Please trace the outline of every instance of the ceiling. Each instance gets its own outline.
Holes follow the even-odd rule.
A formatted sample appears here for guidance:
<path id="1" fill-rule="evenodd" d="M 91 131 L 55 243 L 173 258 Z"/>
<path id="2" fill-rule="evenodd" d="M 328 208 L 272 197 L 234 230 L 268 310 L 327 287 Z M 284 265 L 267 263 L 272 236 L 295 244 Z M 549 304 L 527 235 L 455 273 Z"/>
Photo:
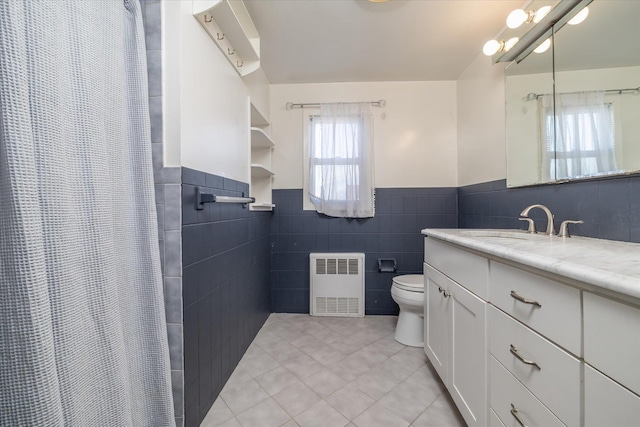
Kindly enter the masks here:
<path id="1" fill-rule="evenodd" d="M 495 36 L 504 28 L 505 18 L 511 10 L 523 6 L 525 0 L 390 0 L 385 3 L 375 3 L 364 0 L 243 0 L 261 36 L 261 65 L 271 84 L 367 81 L 415 81 L 456 80 L 473 60 L 480 54 L 484 43 Z"/>

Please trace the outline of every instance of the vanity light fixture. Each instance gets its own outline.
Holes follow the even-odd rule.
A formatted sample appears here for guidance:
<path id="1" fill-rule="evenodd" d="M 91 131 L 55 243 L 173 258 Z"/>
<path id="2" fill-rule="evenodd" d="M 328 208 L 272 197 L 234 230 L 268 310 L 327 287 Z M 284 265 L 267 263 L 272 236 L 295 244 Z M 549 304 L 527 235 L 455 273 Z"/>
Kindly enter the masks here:
<path id="1" fill-rule="evenodd" d="M 543 6 L 535 10 L 516 9 L 509 14 L 506 21 L 508 28 L 504 30 L 493 40 L 488 41 L 483 48 L 483 53 L 487 56 L 494 56 L 493 63 L 502 62 L 521 61 L 531 52 L 541 53 L 547 51 L 551 44 L 550 35 L 555 27 L 556 31 L 567 23 L 574 25 L 578 24 L 586 18 L 589 12 L 586 6 L 594 0 L 559 0 L 555 6 Z M 499 39 L 502 34 L 514 32 L 508 29 L 516 29 L 525 23 L 534 23 L 519 39 L 515 37 L 507 40 Z"/>
<path id="2" fill-rule="evenodd" d="M 505 45 L 505 41 L 490 40 L 485 43 L 483 47 L 483 51 L 484 55 L 488 56 L 492 56 L 496 53 L 500 51 L 504 50 Z"/>
<path id="3" fill-rule="evenodd" d="M 509 51 L 519 40 L 519 38 L 517 37 L 513 37 L 506 41 L 504 50 L 507 51 Z"/>
<path id="4" fill-rule="evenodd" d="M 570 24 L 568 25 L 577 25 L 583 22 L 587 17 L 589 13 L 589 8 L 585 6 L 582 10 L 566 23 Z"/>
<path id="5" fill-rule="evenodd" d="M 547 38 L 544 42 L 541 43 L 538 47 L 533 50 L 534 53 L 543 53 L 547 51 L 551 45 L 551 38 Z"/>
<path id="6" fill-rule="evenodd" d="M 501 51 L 507 52 L 519 41 L 519 37 L 514 37 L 506 41 L 503 40 L 499 41 L 495 40 L 491 40 L 485 43 L 483 47 L 483 53 L 487 56 L 491 56 L 498 52 L 503 52 Z"/>
<path id="7" fill-rule="evenodd" d="M 526 11 L 522 9 L 516 9 L 511 12 L 506 19 L 506 23 L 509 28 L 514 29 L 519 27 L 525 23 L 537 23 L 541 21 L 549 12 L 551 10 L 551 6 L 544 6 L 536 11 L 532 10 Z"/>
<path id="8" fill-rule="evenodd" d="M 509 28 L 515 29 L 526 23 L 539 23 L 550 11 L 552 6 L 543 6 L 536 11 L 532 10 L 526 11 L 522 9 L 516 9 L 511 12 L 506 19 L 506 23 Z M 483 47 L 483 53 L 487 56 L 492 56 L 499 52 L 507 52 L 519 41 L 519 37 L 513 37 L 506 41 L 490 40 Z"/>

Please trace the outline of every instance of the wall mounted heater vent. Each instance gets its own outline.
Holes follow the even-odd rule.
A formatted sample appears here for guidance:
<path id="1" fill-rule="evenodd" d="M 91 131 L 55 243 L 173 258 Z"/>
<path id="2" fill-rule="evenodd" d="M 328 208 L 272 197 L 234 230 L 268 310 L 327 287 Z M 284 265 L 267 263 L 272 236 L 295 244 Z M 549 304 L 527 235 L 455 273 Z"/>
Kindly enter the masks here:
<path id="1" fill-rule="evenodd" d="M 364 261 L 365 257 L 364 253 L 310 253 L 310 315 L 318 316 L 364 317 Z"/>

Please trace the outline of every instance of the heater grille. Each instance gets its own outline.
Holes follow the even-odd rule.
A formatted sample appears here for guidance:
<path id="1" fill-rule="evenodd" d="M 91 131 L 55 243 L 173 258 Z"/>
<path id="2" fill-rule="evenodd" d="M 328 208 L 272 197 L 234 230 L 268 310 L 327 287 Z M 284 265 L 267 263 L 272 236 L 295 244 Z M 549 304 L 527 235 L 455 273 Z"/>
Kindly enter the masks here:
<path id="1" fill-rule="evenodd" d="M 364 316 L 364 253 L 311 253 L 310 258 L 310 267 L 311 273 L 310 282 L 311 286 L 310 313 L 315 316 L 345 316 L 349 317 Z"/>

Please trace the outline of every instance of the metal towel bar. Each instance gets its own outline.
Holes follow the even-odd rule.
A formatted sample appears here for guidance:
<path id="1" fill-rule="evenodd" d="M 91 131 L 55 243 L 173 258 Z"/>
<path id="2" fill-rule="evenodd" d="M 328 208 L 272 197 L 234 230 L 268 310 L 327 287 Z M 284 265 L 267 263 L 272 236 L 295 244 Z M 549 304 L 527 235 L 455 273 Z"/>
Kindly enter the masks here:
<path id="1" fill-rule="evenodd" d="M 200 210 L 204 209 L 204 203 L 242 203 L 245 209 L 247 204 L 256 202 L 254 197 L 246 197 L 243 191 L 243 197 L 223 196 L 217 195 L 210 193 L 205 192 L 203 188 L 199 187 L 196 187 L 196 209 Z"/>

